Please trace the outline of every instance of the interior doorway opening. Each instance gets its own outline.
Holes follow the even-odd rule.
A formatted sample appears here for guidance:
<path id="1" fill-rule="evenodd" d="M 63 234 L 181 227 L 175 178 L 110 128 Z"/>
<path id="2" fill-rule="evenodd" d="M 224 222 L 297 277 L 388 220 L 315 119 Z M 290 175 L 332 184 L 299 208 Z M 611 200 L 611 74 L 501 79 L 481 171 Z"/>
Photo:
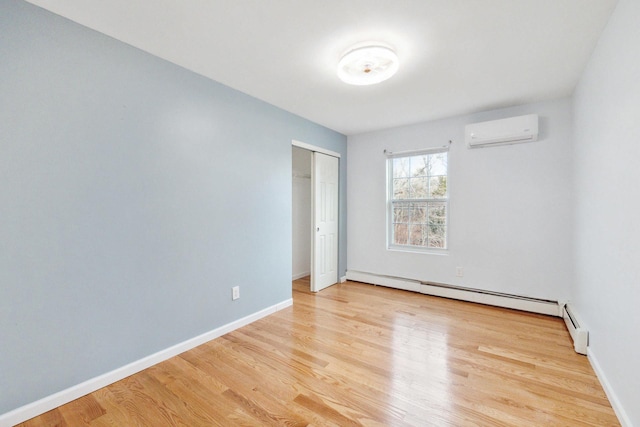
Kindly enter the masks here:
<path id="1" fill-rule="evenodd" d="M 339 154 L 293 140 L 292 155 L 292 243 L 293 254 L 292 267 L 292 280 L 308 277 L 311 291 L 317 292 L 338 282 L 338 272 L 339 186 Z"/>
<path id="2" fill-rule="evenodd" d="M 312 152 L 299 147 L 292 146 L 292 249 L 293 253 L 292 266 L 292 280 L 296 280 L 308 277 L 310 282 L 311 269 L 312 221 L 312 185 L 311 178 Z"/>

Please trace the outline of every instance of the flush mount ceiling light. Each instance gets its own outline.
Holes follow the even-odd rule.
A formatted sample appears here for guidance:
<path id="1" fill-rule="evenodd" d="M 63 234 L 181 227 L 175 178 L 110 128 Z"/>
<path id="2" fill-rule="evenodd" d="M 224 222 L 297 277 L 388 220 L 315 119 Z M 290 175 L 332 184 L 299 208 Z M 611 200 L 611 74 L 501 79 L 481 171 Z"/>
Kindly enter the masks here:
<path id="1" fill-rule="evenodd" d="M 353 49 L 343 56 L 338 65 L 337 73 L 340 79 L 346 83 L 354 85 L 369 85 L 379 83 L 389 78 L 395 74 L 399 66 L 398 57 L 392 49 L 381 45 L 370 45 Z"/>

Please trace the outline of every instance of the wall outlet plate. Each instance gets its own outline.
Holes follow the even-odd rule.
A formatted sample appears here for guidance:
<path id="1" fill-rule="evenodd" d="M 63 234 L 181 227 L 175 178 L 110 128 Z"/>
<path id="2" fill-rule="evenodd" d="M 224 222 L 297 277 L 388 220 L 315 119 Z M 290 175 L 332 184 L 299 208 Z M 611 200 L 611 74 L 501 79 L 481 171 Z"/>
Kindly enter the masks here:
<path id="1" fill-rule="evenodd" d="M 463 277 L 464 275 L 464 268 L 462 267 L 456 267 L 456 276 L 459 277 Z"/>
<path id="2" fill-rule="evenodd" d="M 232 288 L 232 300 L 236 300 L 240 298 L 240 293 L 239 286 L 236 286 Z"/>

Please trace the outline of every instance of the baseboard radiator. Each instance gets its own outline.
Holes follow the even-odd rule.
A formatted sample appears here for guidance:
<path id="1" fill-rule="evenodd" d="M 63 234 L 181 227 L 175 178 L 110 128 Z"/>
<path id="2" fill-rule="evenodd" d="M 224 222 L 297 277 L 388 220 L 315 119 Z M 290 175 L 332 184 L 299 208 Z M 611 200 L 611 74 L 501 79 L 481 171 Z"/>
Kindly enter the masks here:
<path id="1" fill-rule="evenodd" d="M 588 338 L 588 331 L 582 326 L 575 313 L 573 312 L 568 304 L 564 304 L 562 308 L 562 316 L 574 343 L 575 352 L 586 355 L 587 354 Z"/>
<path id="2" fill-rule="evenodd" d="M 574 343 L 574 348 L 577 353 L 587 355 L 588 331 L 582 326 L 578 317 L 571 309 L 570 305 L 556 301 L 540 299 L 516 295 L 437 283 L 427 282 L 399 277 L 349 270 L 346 274 L 347 280 L 411 291 L 430 295 L 495 306 L 554 316 L 563 318 Z"/>
<path id="3" fill-rule="evenodd" d="M 556 301 L 534 298 L 523 296 L 477 289 L 430 282 L 426 282 L 398 277 L 349 270 L 347 274 L 347 280 L 354 281 L 412 291 L 430 295 L 495 306 L 554 316 L 562 317 L 561 305 Z"/>

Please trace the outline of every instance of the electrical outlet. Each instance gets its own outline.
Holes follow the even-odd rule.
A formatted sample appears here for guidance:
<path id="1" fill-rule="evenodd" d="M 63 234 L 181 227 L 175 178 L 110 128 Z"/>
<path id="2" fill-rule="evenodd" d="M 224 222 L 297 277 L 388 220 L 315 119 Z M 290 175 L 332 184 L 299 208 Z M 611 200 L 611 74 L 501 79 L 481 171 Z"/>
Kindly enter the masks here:
<path id="1" fill-rule="evenodd" d="M 456 276 L 459 277 L 463 277 L 464 275 L 464 268 L 462 267 L 456 267 Z"/>
<path id="2" fill-rule="evenodd" d="M 232 300 L 236 300 L 240 298 L 240 291 L 239 286 L 236 286 L 232 288 Z"/>

